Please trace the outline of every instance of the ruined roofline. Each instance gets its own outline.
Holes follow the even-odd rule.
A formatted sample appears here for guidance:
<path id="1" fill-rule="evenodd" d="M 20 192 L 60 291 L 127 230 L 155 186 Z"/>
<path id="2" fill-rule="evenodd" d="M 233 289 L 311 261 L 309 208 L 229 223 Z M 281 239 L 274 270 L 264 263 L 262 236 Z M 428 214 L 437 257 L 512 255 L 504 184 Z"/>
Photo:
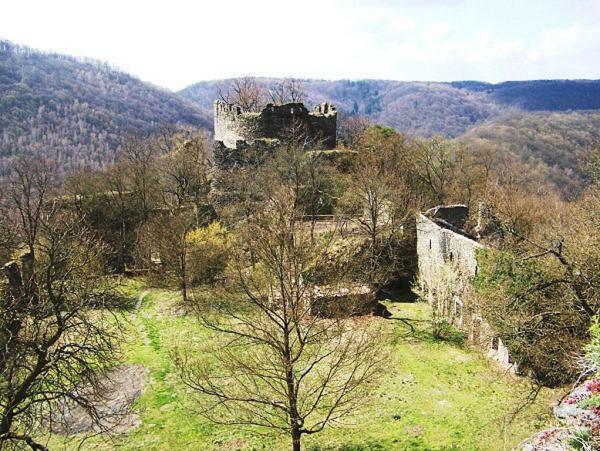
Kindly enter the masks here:
<path id="1" fill-rule="evenodd" d="M 466 239 L 480 246 L 483 246 L 477 239 L 476 237 L 444 220 L 440 218 L 432 218 L 423 213 L 418 213 L 417 220 L 427 221 L 439 227 L 439 228 L 447 230 L 454 233 L 462 238 Z"/>
<path id="2" fill-rule="evenodd" d="M 214 140 L 216 145 L 222 144 L 225 148 L 239 150 L 247 144 L 251 145 L 262 140 L 268 140 L 268 144 L 275 140 L 284 141 L 289 130 L 293 127 L 303 132 L 309 142 L 319 143 L 318 147 L 333 150 L 336 146 L 337 112 L 335 107 L 327 103 L 316 105 L 311 113 L 302 103 L 288 103 L 281 105 L 268 104 L 259 112 L 245 112 L 240 105 L 232 104 L 217 99 L 214 103 Z"/>
<path id="3" fill-rule="evenodd" d="M 226 113 L 238 116 L 251 115 L 271 115 L 275 114 L 288 115 L 293 114 L 306 115 L 318 117 L 332 117 L 337 116 L 337 111 L 335 106 L 327 102 L 320 103 L 315 105 L 310 112 L 302 102 L 292 102 L 281 104 L 268 103 L 258 112 L 251 112 L 245 111 L 240 105 L 233 103 L 228 103 L 222 100 L 214 100 L 214 107 L 215 113 Z"/>
<path id="4" fill-rule="evenodd" d="M 463 204 L 454 204 L 450 205 L 439 205 L 429 209 L 424 212 L 424 215 L 445 228 L 473 239 L 476 239 L 465 231 L 469 217 L 469 207 Z"/>

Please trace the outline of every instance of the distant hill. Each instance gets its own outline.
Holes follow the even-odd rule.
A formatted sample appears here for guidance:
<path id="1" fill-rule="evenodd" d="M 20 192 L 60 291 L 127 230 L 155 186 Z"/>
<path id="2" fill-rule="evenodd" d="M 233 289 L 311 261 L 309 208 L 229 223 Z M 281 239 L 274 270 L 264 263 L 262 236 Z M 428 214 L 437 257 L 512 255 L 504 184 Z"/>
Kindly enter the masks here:
<path id="1" fill-rule="evenodd" d="M 528 111 L 600 110 L 600 80 L 555 80 L 517 81 L 494 84 L 472 81 L 446 83 L 406 82 L 379 80 L 338 81 L 302 80 L 309 104 L 325 101 L 333 102 L 343 114 L 350 115 L 360 114 L 368 117 L 374 122 L 390 126 L 409 134 L 426 137 L 439 134 L 449 137 L 460 136 L 473 126 L 510 112 Z M 191 85 L 178 93 L 208 112 L 217 94 L 217 87 L 225 81 L 208 81 Z M 274 84 L 278 79 L 262 78 L 261 82 L 268 86 Z"/>
<path id="2" fill-rule="evenodd" d="M 400 131 L 419 136 L 431 136 L 437 134 L 453 137 L 460 135 L 473 125 L 488 119 L 497 112 L 497 108 L 485 93 L 459 89 L 443 83 L 405 82 L 378 80 L 339 81 L 303 80 L 302 84 L 307 97 L 307 104 L 312 104 L 328 101 L 334 103 L 343 115 L 363 115 L 368 117 L 374 122 L 391 126 Z M 225 81 L 208 81 L 191 85 L 178 93 L 207 111 L 212 109 L 212 104 L 217 95 L 217 87 Z M 277 79 L 261 78 L 260 81 L 267 86 L 277 83 Z"/>
<path id="3" fill-rule="evenodd" d="M 577 112 L 525 112 L 504 115 L 472 128 L 460 138 L 474 147 L 484 148 L 499 152 L 509 152 L 517 156 L 535 172 L 551 182 L 567 195 L 575 194 L 580 191 L 585 182 L 582 165 L 586 152 L 593 146 L 600 145 L 600 111 L 579 111 Z"/>
<path id="4" fill-rule="evenodd" d="M 169 91 L 153 86 L 99 62 L 39 52 L 4 41 L 0 41 L 0 172 L 5 166 L 6 161 L 18 154 L 32 154 L 57 160 L 64 169 L 85 166 L 96 167 L 113 160 L 116 151 L 127 135 L 133 132 L 142 133 L 150 132 L 161 124 L 181 124 L 206 128 L 212 127 L 212 118 L 196 106 Z"/>
<path id="5" fill-rule="evenodd" d="M 582 180 L 579 162 L 585 150 L 600 139 L 600 80 L 548 80 L 507 82 L 495 84 L 473 81 L 445 83 L 374 80 L 303 80 L 308 105 L 328 101 L 337 106 L 341 116 L 364 115 L 374 122 L 390 126 L 411 135 L 426 137 L 438 134 L 448 137 L 465 139 L 474 145 L 509 151 L 535 166 L 562 189 L 569 191 L 581 186 Z M 190 86 L 176 94 L 154 86 L 99 62 L 40 52 L 0 40 L 0 176 L 7 162 L 16 155 L 30 154 L 57 160 L 64 170 L 85 166 L 97 167 L 112 161 L 119 147 L 130 133 L 150 133 L 162 124 L 182 124 L 212 130 L 212 105 L 221 81 L 205 81 Z M 261 82 L 268 86 L 278 83 L 276 78 L 261 78 Z"/>
<path id="6" fill-rule="evenodd" d="M 444 83 L 407 82 L 377 80 L 341 81 L 303 80 L 303 84 L 309 105 L 327 100 L 334 103 L 343 115 L 363 115 L 376 123 L 387 125 L 410 135 L 428 137 L 438 134 L 466 141 L 472 146 L 506 152 L 523 161 L 536 179 L 552 183 L 568 196 L 578 193 L 585 182 L 581 166 L 581 158 L 591 146 L 600 142 L 600 81 L 584 80 L 547 80 L 507 82 L 496 84 L 473 81 Z M 208 112 L 217 94 L 217 87 L 225 81 L 211 81 L 194 84 L 178 93 Z M 261 78 L 261 82 L 267 86 L 277 83 L 277 79 Z"/>
<path id="7" fill-rule="evenodd" d="M 556 111 L 579 110 L 595 110 L 600 109 L 600 80 L 535 80 L 531 81 L 511 81 L 495 84 L 476 82 L 454 82 L 449 84 L 453 87 L 473 92 L 485 93 L 493 101 L 502 105 L 515 106 L 527 111 Z"/>

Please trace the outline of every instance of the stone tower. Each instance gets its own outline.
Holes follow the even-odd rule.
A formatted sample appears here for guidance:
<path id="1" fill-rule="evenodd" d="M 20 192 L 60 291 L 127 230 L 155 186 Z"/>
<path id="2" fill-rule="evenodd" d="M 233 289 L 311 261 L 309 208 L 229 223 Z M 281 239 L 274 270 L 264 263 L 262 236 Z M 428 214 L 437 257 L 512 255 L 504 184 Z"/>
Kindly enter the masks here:
<path id="1" fill-rule="evenodd" d="M 217 99 L 214 103 L 214 138 L 216 146 L 222 146 L 228 149 L 237 149 L 256 144 L 263 144 L 272 145 L 285 140 L 291 128 L 300 128 L 305 135 L 305 139 L 316 147 L 327 149 L 336 148 L 336 138 L 337 112 L 335 107 L 327 103 L 316 105 L 311 113 L 302 103 L 290 103 L 281 105 L 267 104 L 259 113 L 242 111 L 241 106 L 229 104 Z"/>

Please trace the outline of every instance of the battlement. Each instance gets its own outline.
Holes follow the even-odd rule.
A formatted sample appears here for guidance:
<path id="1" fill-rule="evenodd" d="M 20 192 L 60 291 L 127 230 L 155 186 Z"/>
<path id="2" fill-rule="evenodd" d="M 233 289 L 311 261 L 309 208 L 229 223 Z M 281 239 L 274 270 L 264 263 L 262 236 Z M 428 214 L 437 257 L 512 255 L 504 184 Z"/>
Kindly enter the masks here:
<path id="1" fill-rule="evenodd" d="M 214 104 L 214 118 L 215 142 L 222 143 L 224 147 L 231 149 L 237 149 L 240 142 L 249 145 L 258 140 L 274 140 L 285 141 L 291 129 L 301 127 L 308 141 L 314 143 L 314 146 L 329 149 L 336 148 L 336 138 L 337 114 L 336 107 L 325 102 L 315 106 L 311 113 L 302 103 L 289 103 L 280 105 L 268 104 L 259 112 L 244 112 L 240 106 L 217 100 Z"/>

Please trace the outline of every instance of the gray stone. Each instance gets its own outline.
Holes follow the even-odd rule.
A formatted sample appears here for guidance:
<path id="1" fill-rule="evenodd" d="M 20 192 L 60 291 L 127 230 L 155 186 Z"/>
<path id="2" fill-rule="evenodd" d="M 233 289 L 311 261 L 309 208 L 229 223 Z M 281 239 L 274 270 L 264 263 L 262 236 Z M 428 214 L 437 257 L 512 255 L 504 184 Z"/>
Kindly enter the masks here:
<path id="1" fill-rule="evenodd" d="M 138 427 L 141 423 L 138 415 L 132 410 L 132 406 L 140 397 L 145 383 L 148 370 L 141 365 L 131 364 L 127 365 L 121 365 L 111 370 L 101 378 L 101 389 L 89 396 L 92 404 L 99 415 L 99 421 L 94 419 L 87 410 L 69 401 L 60 403 L 56 411 L 52 413 L 49 423 L 52 432 L 65 435 L 69 435 L 89 432 L 100 433 L 119 433 L 128 432 Z M 87 391 L 89 387 L 80 387 L 76 390 Z"/>
<path id="2" fill-rule="evenodd" d="M 266 141 L 273 140 L 284 141 L 292 127 L 305 133 L 308 142 L 318 147 L 329 149 L 335 148 L 336 141 L 337 112 L 335 106 L 325 103 L 316 106 L 311 113 L 302 103 L 291 103 L 280 105 L 267 104 L 259 113 L 241 111 L 241 107 L 218 100 L 214 102 L 214 127 L 215 131 L 214 140 L 229 149 L 237 149 L 246 145 L 251 145 L 258 140 Z"/>
<path id="3" fill-rule="evenodd" d="M 554 407 L 554 415 L 560 420 L 570 426 L 578 426 L 594 428 L 598 428 L 600 425 L 600 416 L 591 410 L 579 407 L 579 403 L 592 395 L 586 387 L 585 383 L 572 391 L 561 403 Z"/>

